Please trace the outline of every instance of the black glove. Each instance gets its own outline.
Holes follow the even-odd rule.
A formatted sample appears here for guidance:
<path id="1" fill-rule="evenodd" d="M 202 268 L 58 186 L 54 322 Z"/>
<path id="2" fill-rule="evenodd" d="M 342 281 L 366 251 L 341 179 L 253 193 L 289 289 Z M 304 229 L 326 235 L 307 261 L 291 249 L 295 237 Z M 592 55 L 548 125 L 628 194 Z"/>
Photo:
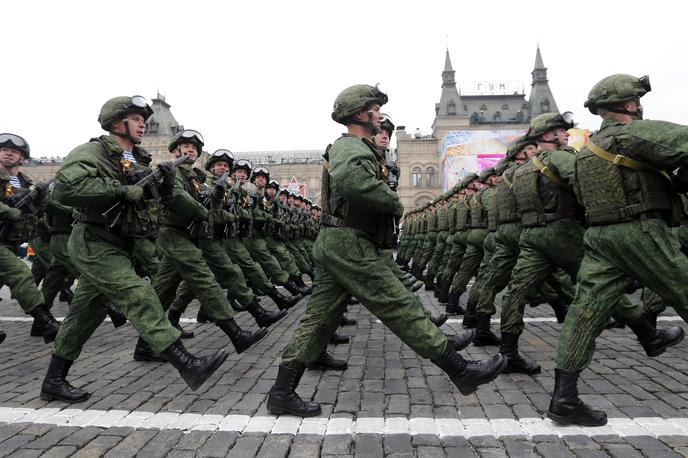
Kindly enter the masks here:
<path id="1" fill-rule="evenodd" d="M 40 193 L 44 194 L 48 192 L 49 188 L 49 184 L 48 184 L 44 182 L 39 182 L 34 185 L 34 188 L 38 190 Z"/>
<path id="2" fill-rule="evenodd" d="M 174 172 L 175 168 L 173 161 L 162 161 L 158 166 L 165 176 L 169 176 L 170 175 Z"/>

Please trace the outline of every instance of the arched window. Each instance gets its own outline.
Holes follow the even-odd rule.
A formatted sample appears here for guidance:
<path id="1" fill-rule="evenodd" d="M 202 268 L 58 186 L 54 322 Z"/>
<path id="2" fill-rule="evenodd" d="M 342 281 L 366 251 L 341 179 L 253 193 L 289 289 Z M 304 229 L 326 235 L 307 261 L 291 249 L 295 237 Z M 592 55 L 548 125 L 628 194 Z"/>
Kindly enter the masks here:
<path id="1" fill-rule="evenodd" d="M 550 103 L 548 99 L 546 98 L 542 100 L 541 105 L 541 111 L 544 113 L 546 113 L 550 111 Z"/>
<path id="2" fill-rule="evenodd" d="M 420 167 L 414 167 L 411 174 L 412 184 L 413 187 L 418 187 L 422 186 L 422 172 Z"/>
<path id="3" fill-rule="evenodd" d="M 505 103 L 501 107 L 501 109 L 505 111 L 509 110 L 509 105 Z"/>
<path id="4" fill-rule="evenodd" d="M 502 112 L 498 111 L 493 115 L 493 118 L 494 122 L 501 122 L 501 113 Z"/>
<path id="5" fill-rule="evenodd" d="M 487 111 L 487 106 L 484 104 L 483 103 L 480 107 L 480 110 L 483 111 Z"/>
<path id="6" fill-rule="evenodd" d="M 456 113 L 456 106 L 454 102 L 452 100 L 447 106 L 447 114 L 450 115 L 455 115 Z"/>
<path id="7" fill-rule="evenodd" d="M 426 172 L 426 185 L 430 187 L 435 187 L 436 185 L 436 172 L 434 167 L 427 167 Z"/>

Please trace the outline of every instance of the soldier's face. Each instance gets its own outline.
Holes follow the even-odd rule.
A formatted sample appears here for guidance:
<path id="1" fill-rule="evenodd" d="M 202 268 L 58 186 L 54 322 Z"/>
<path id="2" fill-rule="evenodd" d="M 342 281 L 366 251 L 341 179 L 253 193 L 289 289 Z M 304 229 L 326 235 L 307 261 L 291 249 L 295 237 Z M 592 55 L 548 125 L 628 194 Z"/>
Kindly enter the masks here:
<path id="1" fill-rule="evenodd" d="M 390 141 L 389 134 L 386 130 L 382 130 L 377 134 L 375 135 L 374 140 L 375 144 L 379 147 L 385 149 L 389 148 Z"/>
<path id="2" fill-rule="evenodd" d="M 295 201 L 295 198 L 293 196 L 289 196 L 287 199 L 287 200 L 290 205 L 294 205 Z"/>
<path id="3" fill-rule="evenodd" d="M 491 175 L 487 180 L 487 184 L 490 186 L 494 186 L 496 184 L 498 177 L 495 175 Z"/>
<path id="4" fill-rule="evenodd" d="M 538 150 L 537 146 L 533 145 L 528 145 L 522 149 L 515 157 L 514 161 L 518 164 L 522 164 L 536 154 Z"/>
<path id="5" fill-rule="evenodd" d="M 242 182 L 244 182 L 247 180 L 248 176 L 246 170 L 242 169 L 237 169 L 234 173 L 236 179 Z"/>
<path id="6" fill-rule="evenodd" d="M 380 111 L 380 104 L 375 103 L 366 110 L 362 110 L 358 112 L 353 115 L 356 120 L 363 122 L 371 122 L 373 126 L 379 130 L 383 117 Z"/>
<path id="7" fill-rule="evenodd" d="M 229 170 L 229 164 L 226 162 L 222 161 L 218 161 L 213 164 L 211 168 L 211 172 L 216 176 L 221 176 Z"/>
<path id="8" fill-rule="evenodd" d="M 258 187 L 261 188 L 265 187 L 266 183 L 266 177 L 259 175 L 260 176 L 256 176 L 254 180 L 254 184 Z"/>
<path id="9" fill-rule="evenodd" d="M 13 148 L 2 146 L 4 147 L 0 147 L 0 162 L 3 166 L 8 167 L 14 167 L 22 161 L 22 156 L 20 151 Z"/>
<path id="10" fill-rule="evenodd" d="M 568 139 L 570 135 L 566 129 L 562 128 L 558 128 L 555 132 L 555 135 L 559 142 L 562 146 L 567 145 L 568 145 Z"/>
<path id="11" fill-rule="evenodd" d="M 279 194 L 278 198 L 281 203 L 284 204 L 286 202 L 287 198 L 287 196 L 283 193 L 281 194 Z"/>
<path id="12" fill-rule="evenodd" d="M 317 210 L 312 208 L 310 212 L 312 217 L 315 218 L 317 215 Z"/>
<path id="13" fill-rule="evenodd" d="M 270 198 L 274 198 L 275 195 L 277 191 L 274 188 L 270 187 L 271 188 L 267 188 L 266 192 L 267 194 Z"/>
<path id="14" fill-rule="evenodd" d="M 126 116 L 127 122 L 130 136 L 137 139 L 142 139 L 144 135 L 145 131 L 145 121 L 144 117 L 139 114 L 131 113 Z M 126 130 L 123 120 L 119 120 L 113 123 L 113 131 L 122 134 L 126 134 Z"/>
<path id="15" fill-rule="evenodd" d="M 189 156 L 189 162 L 192 162 L 196 160 L 198 156 L 198 150 L 196 145 L 191 143 L 182 143 L 178 148 L 180 155 L 176 157 L 179 157 L 185 155 Z"/>

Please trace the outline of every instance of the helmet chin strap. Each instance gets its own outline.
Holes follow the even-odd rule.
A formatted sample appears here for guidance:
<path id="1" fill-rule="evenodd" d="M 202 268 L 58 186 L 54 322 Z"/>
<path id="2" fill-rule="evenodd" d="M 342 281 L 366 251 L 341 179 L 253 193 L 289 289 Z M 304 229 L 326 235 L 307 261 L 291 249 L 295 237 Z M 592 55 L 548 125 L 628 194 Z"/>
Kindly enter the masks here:
<path id="1" fill-rule="evenodd" d="M 623 114 L 635 117 L 638 121 L 643 119 L 643 111 L 641 106 L 638 106 L 638 110 L 634 111 L 630 111 L 622 108 L 610 107 L 603 107 L 604 110 L 620 114 Z"/>
<path id="2" fill-rule="evenodd" d="M 352 120 L 352 123 L 358 125 L 362 126 L 370 130 L 372 136 L 377 135 L 378 132 L 379 134 L 380 129 L 373 124 L 373 112 L 374 111 L 371 110 L 367 111 L 368 117 L 368 121 L 366 122 L 356 120 Z"/>
<path id="3" fill-rule="evenodd" d="M 126 119 L 123 119 L 123 124 L 125 129 L 125 133 L 124 134 L 117 132 L 111 132 L 112 134 L 128 140 L 132 142 L 135 146 L 141 143 L 141 139 L 132 136 L 129 128 L 128 119 L 124 118 Z"/>

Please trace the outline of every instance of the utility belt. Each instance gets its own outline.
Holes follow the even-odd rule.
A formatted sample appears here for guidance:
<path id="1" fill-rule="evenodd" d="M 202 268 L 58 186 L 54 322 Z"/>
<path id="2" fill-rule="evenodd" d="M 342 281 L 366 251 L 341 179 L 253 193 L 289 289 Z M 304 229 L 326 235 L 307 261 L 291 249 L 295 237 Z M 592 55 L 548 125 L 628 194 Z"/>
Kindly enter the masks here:
<path id="1" fill-rule="evenodd" d="M 471 224 L 467 226 L 467 229 L 487 229 L 488 227 L 488 222 L 486 221 L 484 222 L 482 222 L 476 225 Z"/>
<path id="2" fill-rule="evenodd" d="M 616 218 L 612 218 L 608 221 L 598 221 L 592 222 L 586 213 L 586 220 L 589 225 L 604 225 L 633 220 L 653 218 L 661 219 L 668 222 L 670 210 L 665 212 L 656 210 L 643 211 L 644 204 L 642 203 L 626 206 L 616 211 Z"/>
<path id="3" fill-rule="evenodd" d="M 337 217 L 331 215 L 323 214 L 321 217 L 321 224 L 325 227 L 350 227 L 358 230 L 364 233 L 371 238 L 374 244 L 379 248 L 394 248 L 397 242 L 394 230 L 394 220 L 390 217 L 388 227 L 385 223 L 384 216 L 380 215 L 368 215 L 368 217 L 362 217 L 346 219 Z"/>
<path id="4" fill-rule="evenodd" d="M 575 213 L 544 213 L 535 215 L 525 213 L 527 214 L 521 214 L 521 224 L 523 227 L 544 226 L 549 223 L 563 219 L 572 218 L 576 218 Z"/>
<path id="5" fill-rule="evenodd" d="M 521 215 L 518 213 L 507 213 L 503 217 L 501 211 L 499 214 L 498 222 L 499 224 L 503 224 L 515 222 L 520 222 L 521 220 Z"/>

